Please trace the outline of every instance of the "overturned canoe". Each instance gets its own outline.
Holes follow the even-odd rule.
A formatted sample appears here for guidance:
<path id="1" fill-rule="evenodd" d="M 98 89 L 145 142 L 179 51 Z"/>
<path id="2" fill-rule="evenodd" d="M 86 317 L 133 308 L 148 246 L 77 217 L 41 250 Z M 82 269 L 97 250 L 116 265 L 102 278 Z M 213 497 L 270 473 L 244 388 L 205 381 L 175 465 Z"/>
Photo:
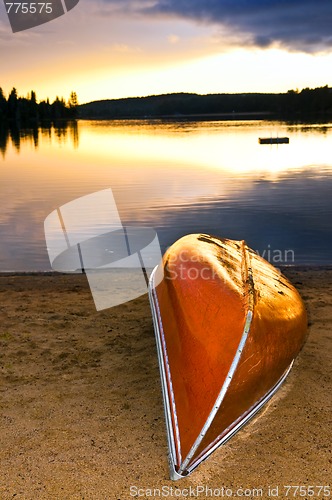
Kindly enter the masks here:
<path id="1" fill-rule="evenodd" d="M 169 449 L 171 478 L 178 479 L 189 474 L 219 446 L 235 434 L 273 395 L 289 373 L 295 358 L 304 343 L 307 326 L 306 312 L 298 292 L 277 269 L 260 257 L 243 242 L 223 239 L 202 234 L 194 234 L 182 238 L 169 248 L 163 259 L 163 263 L 154 270 L 150 279 L 149 293 L 156 336 L 163 392 Z"/>

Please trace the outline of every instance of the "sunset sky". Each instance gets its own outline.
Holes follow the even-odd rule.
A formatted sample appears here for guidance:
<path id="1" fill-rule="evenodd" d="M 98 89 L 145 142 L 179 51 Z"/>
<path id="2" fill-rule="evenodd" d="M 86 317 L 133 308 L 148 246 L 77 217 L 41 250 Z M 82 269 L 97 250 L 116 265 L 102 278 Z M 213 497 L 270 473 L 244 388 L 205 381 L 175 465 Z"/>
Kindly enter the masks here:
<path id="1" fill-rule="evenodd" d="M 175 92 L 218 93 L 229 92 L 280 92 L 298 88 L 332 85 L 332 0 L 95 0 L 81 0 L 75 8 L 63 16 L 40 27 L 12 34 L 3 3 L 0 4 L 0 44 L 1 58 L 0 85 L 7 95 L 14 85 L 20 95 L 25 95 L 32 89 L 36 90 L 38 99 L 59 95 L 68 98 L 72 89 L 77 92 L 80 103 L 101 99 Z"/>

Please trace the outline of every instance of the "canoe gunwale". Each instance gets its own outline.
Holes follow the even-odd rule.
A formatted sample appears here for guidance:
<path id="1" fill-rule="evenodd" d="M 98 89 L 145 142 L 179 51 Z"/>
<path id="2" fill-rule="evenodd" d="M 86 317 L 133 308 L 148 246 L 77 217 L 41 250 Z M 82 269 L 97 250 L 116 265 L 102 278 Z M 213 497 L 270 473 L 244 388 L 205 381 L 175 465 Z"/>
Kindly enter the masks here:
<path id="1" fill-rule="evenodd" d="M 259 400 L 246 412 L 238 418 L 235 425 L 230 426 L 228 431 L 225 435 L 225 432 L 216 438 L 216 439 L 210 448 L 197 458 L 197 459 L 187 470 L 189 474 L 199 465 L 204 461 L 219 447 L 224 444 L 230 439 L 245 425 L 250 421 L 273 396 L 276 393 L 287 377 L 293 366 L 295 360 L 294 358 L 281 377 L 275 385 Z"/>
<path id="2" fill-rule="evenodd" d="M 182 460 L 180 450 L 180 445 L 179 430 L 177 424 L 176 410 L 168 360 L 166 347 L 164 345 L 162 331 L 161 333 L 162 325 L 157 296 L 156 296 L 154 280 L 158 266 L 156 266 L 151 273 L 148 290 L 149 298 L 151 306 L 156 342 L 159 365 L 163 397 L 167 436 L 169 451 L 169 463 L 171 479 L 176 480 L 184 477 L 178 474 L 175 468 L 176 458 L 180 464 Z M 173 416 L 171 410 L 171 405 L 173 408 Z M 172 402 L 169 400 L 171 395 Z"/>
<path id="3" fill-rule="evenodd" d="M 220 392 L 206 421 L 196 440 L 183 462 L 181 455 L 181 448 L 174 395 L 171 376 L 163 330 L 157 295 L 155 289 L 155 275 L 159 266 L 156 266 L 153 270 L 150 277 L 148 290 L 152 313 L 160 372 L 166 424 L 167 438 L 169 450 L 169 462 L 171 479 L 176 480 L 184 477 L 191 472 L 192 467 L 187 467 L 199 446 L 210 426 L 226 394 L 241 357 L 246 341 L 248 337 L 253 316 L 253 310 L 250 308 L 247 312 L 244 328 L 235 356 Z M 199 460 L 195 467 L 211 453 L 208 449 L 205 457 Z M 175 467 L 177 462 L 179 466 L 178 472 Z"/>
<path id="4" fill-rule="evenodd" d="M 209 415 L 199 435 L 181 466 L 180 465 L 179 473 L 183 473 L 186 469 L 191 460 L 202 441 L 218 411 L 226 394 L 234 375 L 241 357 L 249 333 L 253 315 L 253 311 L 250 309 L 247 313 L 244 329 L 235 355 L 232 362 L 231 366 L 227 375 L 224 383 Z"/>
<path id="5" fill-rule="evenodd" d="M 181 444 L 180 440 L 175 401 L 165 339 L 164 334 L 162 320 L 156 291 L 155 278 L 158 266 L 154 268 L 151 274 L 149 282 L 148 290 L 152 313 L 157 349 L 161 381 L 164 405 L 168 445 L 169 447 L 169 461 L 171 478 L 175 480 L 186 476 L 190 472 L 188 466 L 200 445 L 213 421 L 226 394 L 238 365 L 249 334 L 254 312 L 254 301 L 253 299 L 254 287 L 250 258 L 245 242 L 241 241 L 241 249 L 243 257 L 242 264 L 242 274 L 246 289 L 247 311 L 243 332 L 235 355 L 222 387 L 204 425 L 195 441 L 184 460 L 181 455 Z M 177 463 L 179 470 L 175 469 Z"/>

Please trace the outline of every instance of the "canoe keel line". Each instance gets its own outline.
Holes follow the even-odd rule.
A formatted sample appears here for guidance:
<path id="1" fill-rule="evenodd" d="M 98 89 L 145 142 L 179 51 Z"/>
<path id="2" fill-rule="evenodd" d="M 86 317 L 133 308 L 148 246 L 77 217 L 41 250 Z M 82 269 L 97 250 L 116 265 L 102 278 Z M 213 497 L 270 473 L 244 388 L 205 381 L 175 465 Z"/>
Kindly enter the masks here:
<path id="1" fill-rule="evenodd" d="M 151 274 L 149 285 L 149 295 L 154 326 L 160 371 L 168 442 L 171 479 L 176 480 L 187 476 L 218 447 L 226 442 L 248 422 L 277 391 L 290 371 L 296 356 L 304 343 L 307 326 L 306 312 L 298 292 L 279 271 L 249 248 L 244 242 L 228 240 L 201 234 L 183 237 L 167 250 L 162 262 Z"/>

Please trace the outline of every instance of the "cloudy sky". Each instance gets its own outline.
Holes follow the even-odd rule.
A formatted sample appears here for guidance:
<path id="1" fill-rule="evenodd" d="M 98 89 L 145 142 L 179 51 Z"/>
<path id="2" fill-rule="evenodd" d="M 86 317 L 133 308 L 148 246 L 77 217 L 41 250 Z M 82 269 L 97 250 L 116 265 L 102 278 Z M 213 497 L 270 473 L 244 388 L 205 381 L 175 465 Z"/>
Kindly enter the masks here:
<path id="1" fill-rule="evenodd" d="M 57 95 L 67 98 L 72 90 L 77 91 L 80 103 L 98 99 L 146 95 L 180 91 L 204 93 L 229 92 L 280 92 L 298 88 L 332 85 L 332 0 L 81 0 L 75 8 L 63 16 L 40 27 L 12 34 L 3 3 L 0 4 L 0 48 L 1 58 L 0 85 L 7 94 L 14 85 L 21 96 L 34 89 L 40 99 L 49 96 L 52 100 Z"/>

